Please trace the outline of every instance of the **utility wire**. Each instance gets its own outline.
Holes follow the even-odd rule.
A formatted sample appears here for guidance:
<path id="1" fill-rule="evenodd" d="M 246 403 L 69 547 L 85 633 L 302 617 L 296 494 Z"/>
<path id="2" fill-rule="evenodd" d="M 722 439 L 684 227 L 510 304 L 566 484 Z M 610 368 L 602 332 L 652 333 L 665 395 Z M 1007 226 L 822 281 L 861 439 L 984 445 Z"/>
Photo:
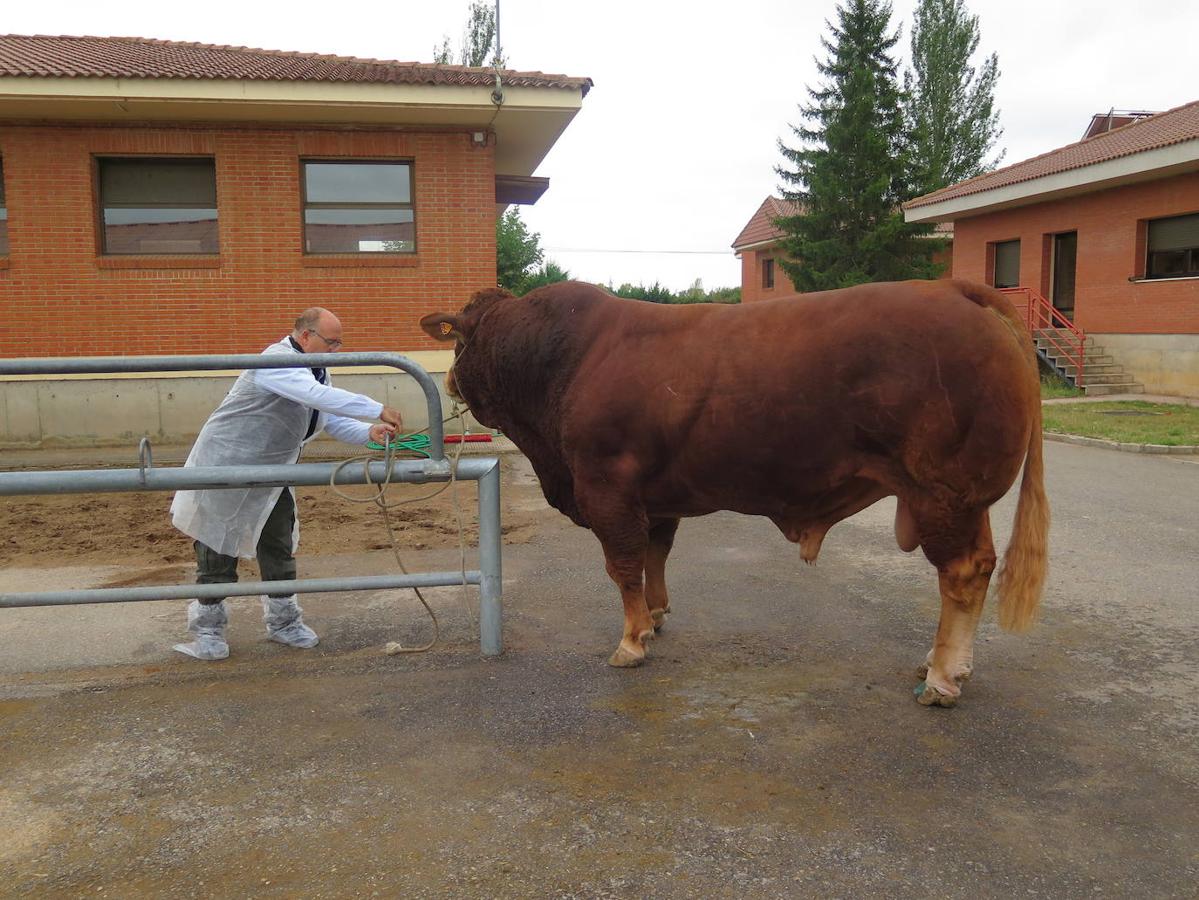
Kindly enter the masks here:
<path id="1" fill-rule="evenodd" d="M 695 255 L 731 255 L 731 250 L 713 251 L 681 250 L 659 250 L 625 249 L 583 248 L 545 247 L 546 252 L 573 253 L 616 253 L 639 254 L 672 254 Z"/>

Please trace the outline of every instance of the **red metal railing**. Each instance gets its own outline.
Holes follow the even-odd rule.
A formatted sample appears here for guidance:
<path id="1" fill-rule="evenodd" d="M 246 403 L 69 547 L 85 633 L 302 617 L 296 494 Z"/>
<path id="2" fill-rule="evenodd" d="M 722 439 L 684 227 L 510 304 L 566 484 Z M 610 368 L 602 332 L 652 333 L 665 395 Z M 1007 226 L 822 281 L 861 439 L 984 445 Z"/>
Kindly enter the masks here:
<path id="1" fill-rule="evenodd" d="M 1039 336 L 1058 351 L 1057 356 L 1063 357 L 1075 367 L 1074 381 L 1076 387 L 1083 388 L 1086 351 L 1086 334 L 1041 295 L 1028 287 L 1000 288 L 1003 293 L 1008 294 L 1021 314 L 1035 341 Z"/>

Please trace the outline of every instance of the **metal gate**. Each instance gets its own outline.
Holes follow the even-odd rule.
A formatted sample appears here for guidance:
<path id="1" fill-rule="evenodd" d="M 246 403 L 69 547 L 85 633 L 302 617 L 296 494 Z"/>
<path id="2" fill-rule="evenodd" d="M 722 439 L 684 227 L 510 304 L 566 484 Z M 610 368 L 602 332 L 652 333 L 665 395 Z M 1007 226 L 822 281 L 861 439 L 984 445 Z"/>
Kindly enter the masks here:
<path id="1" fill-rule="evenodd" d="M 479 524 L 479 570 L 459 571 L 202 585 L 194 584 L 0 594 L 0 608 L 240 596 L 427 587 L 469 584 L 480 586 L 480 642 L 483 655 L 494 656 L 502 653 L 502 610 L 499 461 L 495 456 L 459 459 L 456 466 L 445 456 L 441 401 L 437 386 L 427 371 L 404 355 L 392 353 L 296 354 L 12 359 L 0 360 L 0 375 L 88 374 L 381 365 L 404 371 L 417 380 L 427 400 L 430 442 L 428 459 L 391 461 L 390 480 L 421 484 L 448 481 L 452 478 L 478 482 Z M 310 463 L 154 469 L 144 440 L 138 469 L 0 472 L 0 496 L 13 495 L 195 490 L 330 484 L 338 463 Z M 363 484 L 383 482 L 389 473 L 384 461 L 372 461 L 364 467 L 344 467 L 336 473 L 335 484 Z"/>

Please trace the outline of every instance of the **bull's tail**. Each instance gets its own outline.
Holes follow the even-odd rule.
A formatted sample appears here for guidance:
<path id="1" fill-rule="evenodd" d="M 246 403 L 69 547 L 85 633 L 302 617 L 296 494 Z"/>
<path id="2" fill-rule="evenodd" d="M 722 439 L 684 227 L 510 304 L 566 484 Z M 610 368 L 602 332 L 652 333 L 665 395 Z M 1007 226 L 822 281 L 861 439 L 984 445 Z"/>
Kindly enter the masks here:
<path id="1" fill-rule="evenodd" d="M 998 577 L 999 623 L 1006 630 L 1019 632 L 1027 630 L 1035 620 L 1047 572 L 1047 551 L 1050 511 L 1044 488 L 1042 413 L 1038 389 L 1034 396 L 1035 409 L 1012 533 Z"/>

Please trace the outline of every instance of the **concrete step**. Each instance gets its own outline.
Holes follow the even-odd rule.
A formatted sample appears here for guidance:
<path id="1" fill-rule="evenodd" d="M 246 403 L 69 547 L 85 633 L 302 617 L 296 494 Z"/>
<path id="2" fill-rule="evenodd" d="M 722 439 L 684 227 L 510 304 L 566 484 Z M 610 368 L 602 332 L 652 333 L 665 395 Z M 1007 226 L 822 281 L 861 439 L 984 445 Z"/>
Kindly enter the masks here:
<path id="1" fill-rule="evenodd" d="M 1094 355 L 1088 354 L 1084 356 L 1083 360 L 1084 368 L 1093 365 L 1115 365 L 1116 361 L 1114 357 L 1108 354 L 1099 353 Z M 1061 368 L 1067 366 L 1074 368 L 1075 364 L 1069 356 L 1062 355 L 1052 352 L 1045 352 L 1043 355 L 1049 359 L 1053 364 Z"/>
<path id="2" fill-rule="evenodd" d="M 1073 334 L 1064 334 L 1064 336 L 1054 340 L 1044 337 L 1038 336 L 1035 338 L 1037 346 L 1043 349 L 1049 346 L 1065 346 L 1072 349 L 1078 347 L 1078 338 L 1073 336 Z M 1095 344 L 1091 338 L 1087 338 L 1083 343 L 1084 348 L 1090 350 Z"/>
<path id="3" fill-rule="evenodd" d="M 1083 368 L 1084 377 L 1089 378 L 1093 375 L 1110 374 L 1122 374 L 1124 371 L 1123 367 L 1115 363 L 1095 363 L 1087 362 Z M 1059 361 L 1056 366 L 1067 375 L 1073 377 L 1078 367 L 1071 362 Z"/>
<path id="4" fill-rule="evenodd" d="M 1144 384 L 1134 383 L 1106 384 L 1086 384 L 1083 389 L 1086 396 L 1103 396 L 1115 394 L 1141 394 L 1145 392 Z"/>
<path id="5" fill-rule="evenodd" d="M 1103 373 L 1092 373 L 1084 369 L 1083 378 L 1084 384 L 1111 384 L 1136 383 L 1134 379 L 1126 373 L 1122 371 Z"/>
<path id="6" fill-rule="evenodd" d="M 1083 360 L 1084 369 L 1094 366 L 1110 366 L 1117 365 L 1115 358 L 1108 354 L 1086 355 Z M 1072 370 L 1076 367 L 1075 363 L 1068 357 L 1051 354 L 1046 354 L 1059 368 L 1064 368 L 1068 367 Z"/>
<path id="7" fill-rule="evenodd" d="M 1033 336 L 1037 340 L 1047 340 L 1051 338 L 1060 343 L 1077 343 L 1079 335 L 1066 329 L 1037 329 Z M 1084 334 L 1083 339 L 1084 343 L 1089 344 L 1093 342 L 1093 337 L 1089 335 Z"/>

